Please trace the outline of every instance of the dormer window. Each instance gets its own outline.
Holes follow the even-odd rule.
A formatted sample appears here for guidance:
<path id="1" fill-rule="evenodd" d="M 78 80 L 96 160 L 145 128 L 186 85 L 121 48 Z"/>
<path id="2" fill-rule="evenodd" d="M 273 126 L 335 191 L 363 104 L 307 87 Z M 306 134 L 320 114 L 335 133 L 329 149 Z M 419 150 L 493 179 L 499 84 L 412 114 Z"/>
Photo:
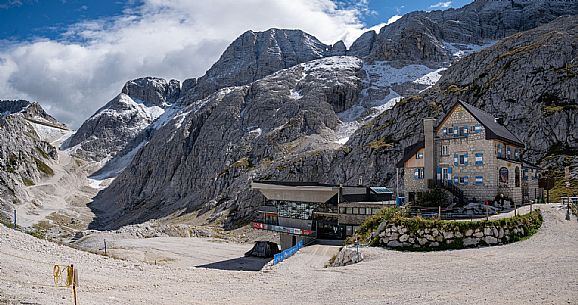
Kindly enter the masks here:
<path id="1" fill-rule="evenodd" d="M 424 155 L 423 152 L 418 152 L 416 155 L 416 159 L 423 159 Z"/>

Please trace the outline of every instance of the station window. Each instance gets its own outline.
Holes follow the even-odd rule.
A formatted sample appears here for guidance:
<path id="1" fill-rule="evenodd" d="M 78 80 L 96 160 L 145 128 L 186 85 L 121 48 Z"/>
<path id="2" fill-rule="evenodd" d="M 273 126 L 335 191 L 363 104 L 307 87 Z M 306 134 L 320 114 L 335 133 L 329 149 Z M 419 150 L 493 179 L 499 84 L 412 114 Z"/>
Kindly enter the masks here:
<path id="1" fill-rule="evenodd" d="M 346 226 L 346 235 L 348 236 L 352 236 L 353 234 L 353 227 L 351 226 Z"/>

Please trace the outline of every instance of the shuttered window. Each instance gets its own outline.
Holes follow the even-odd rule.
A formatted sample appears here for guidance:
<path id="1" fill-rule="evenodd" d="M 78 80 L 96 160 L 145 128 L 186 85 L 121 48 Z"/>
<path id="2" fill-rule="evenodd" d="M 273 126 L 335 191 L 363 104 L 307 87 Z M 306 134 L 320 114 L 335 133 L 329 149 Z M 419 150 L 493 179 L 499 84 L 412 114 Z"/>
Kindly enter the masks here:
<path id="1" fill-rule="evenodd" d="M 478 166 L 483 165 L 483 153 L 475 153 L 475 165 Z"/>
<path id="2" fill-rule="evenodd" d="M 417 179 L 423 179 L 424 177 L 424 169 L 422 168 L 415 168 L 414 173 L 414 178 Z"/>
<path id="3" fill-rule="evenodd" d="M 475 179 L 475 184 L 478 185 L 482 185 L 483 183 L 483 176 L 476 176 Z"/>

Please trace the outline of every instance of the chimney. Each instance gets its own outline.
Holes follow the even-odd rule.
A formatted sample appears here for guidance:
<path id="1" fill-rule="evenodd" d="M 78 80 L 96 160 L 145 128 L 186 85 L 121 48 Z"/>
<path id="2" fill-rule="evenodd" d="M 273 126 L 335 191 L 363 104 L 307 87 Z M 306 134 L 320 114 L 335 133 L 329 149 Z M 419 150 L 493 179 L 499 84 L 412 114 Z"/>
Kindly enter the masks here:
<path id="1" fill-rule="evenodd" d="M 503 118 L 499 117 L 495 117 L 495 122 L 499 124 L 499 125 L 503 125 L 504 123 L 504 122 Z"/>
<path id="2" fill-rule="evenodd" d="M 424 138 L 425 142 L 424 161 L 424 179 L 426 182 L 434 179 L 435 175 L 435 162 L 436 156 L 435 156 L 434 127 L 436 120 L 432 118 L 424 118 Z"/>

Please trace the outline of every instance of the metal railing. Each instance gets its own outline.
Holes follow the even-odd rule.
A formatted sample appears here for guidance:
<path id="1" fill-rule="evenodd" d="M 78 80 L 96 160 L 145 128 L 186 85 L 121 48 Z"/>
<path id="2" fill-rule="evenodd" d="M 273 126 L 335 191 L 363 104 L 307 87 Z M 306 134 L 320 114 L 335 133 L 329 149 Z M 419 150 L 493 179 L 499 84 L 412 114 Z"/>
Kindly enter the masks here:
<path id="1" fill-rule="evenodd" d="M 437 188 L 435 187 L 444 189 L 448 191 L 458 199 L 460 205 L 465 203 L 464 193 L 463 190 L 459 189 L 455 184 L 451 183 L 447 180 L 428 179 L 428 188 L 430 189 Z"/>

